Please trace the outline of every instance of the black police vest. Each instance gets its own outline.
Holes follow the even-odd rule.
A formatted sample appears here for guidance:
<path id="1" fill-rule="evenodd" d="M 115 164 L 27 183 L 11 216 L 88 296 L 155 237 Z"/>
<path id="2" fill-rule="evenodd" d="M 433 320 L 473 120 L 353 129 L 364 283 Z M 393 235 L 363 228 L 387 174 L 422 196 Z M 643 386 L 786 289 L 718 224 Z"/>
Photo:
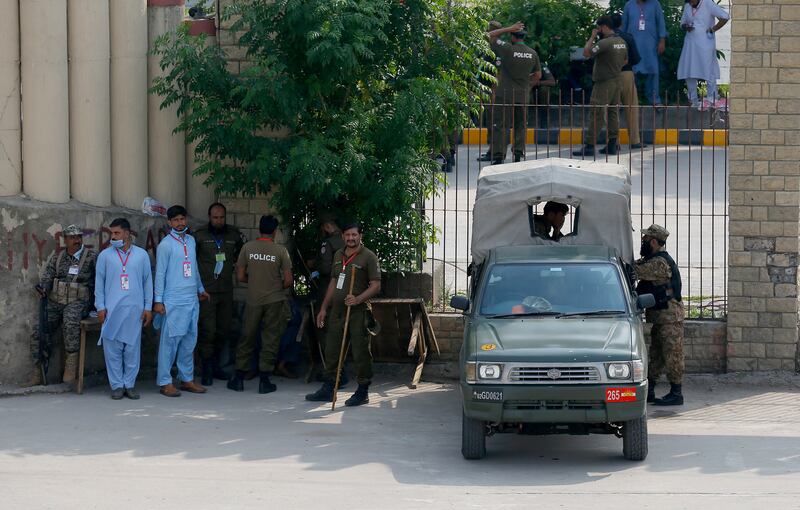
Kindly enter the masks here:
<path id="1" fill-rule="evenodd" d="M 651 309 L 660 310 L 667 309 L 669 300 L 674 299 L 679 302 L 682 301 L 681 290 L 682 292 L 682 283 L 678 267 L 676 263 L 668 253 L 664 251 L 660 251 L 645 259 L 656 257 L 662 257 L 669 265 L 671 272 L 671 278 L 669 284 L 657 285 L 650 281 L 640 281 L 637 286 L 636 290 L 639 295 L 646 294 L 653 294 L 656 300 L 656 305 Z"/>

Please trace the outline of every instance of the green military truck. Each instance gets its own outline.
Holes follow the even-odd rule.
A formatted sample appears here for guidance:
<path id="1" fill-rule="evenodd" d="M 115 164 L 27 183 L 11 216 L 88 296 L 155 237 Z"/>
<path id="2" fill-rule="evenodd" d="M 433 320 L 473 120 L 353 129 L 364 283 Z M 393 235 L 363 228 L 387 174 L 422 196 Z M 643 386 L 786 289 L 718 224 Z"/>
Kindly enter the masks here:
<path id="1" fill-rule="evenodd" d="M 479 177 L 474 210 L 470 296 L 453 296 L 450 306 L 464 311 L 465 331 L 460 357 L 463 410 L 462 427 L 462 455 L 467 459 L 480 459 L 486 455 L 486 438 L 498 433 L 543 434 L 614 434 L 623 439 L 623 455 L 630 460 L 645 460 L 648 450 L 646 401 L 647 389 L 647 355 L 640 313 L 655 302 L 652 295 L 636 296 L 632 279 L 633 236 L 630 215 L 630 180 L 625 168 L 614 164 L 553 159 L 487 167 Z M 535 226 L 541 217 L 535 213 L 549 200 L 570 206 L 562 236 L 556 242 Z"/>

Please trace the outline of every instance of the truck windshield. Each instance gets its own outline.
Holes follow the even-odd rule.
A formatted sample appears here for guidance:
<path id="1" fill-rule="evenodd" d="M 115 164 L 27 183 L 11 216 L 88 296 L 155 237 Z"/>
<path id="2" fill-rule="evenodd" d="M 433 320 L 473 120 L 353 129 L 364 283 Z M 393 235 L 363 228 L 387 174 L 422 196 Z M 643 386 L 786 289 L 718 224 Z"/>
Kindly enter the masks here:
<path id="1" fill-rule="evenodd" d="M 601 263 L 572 263 L 562 264 L 529 263 L 495 264 L 486 276 L 481 297 L 480 314 L 490 316 L 537 315 L 550 316 L 558 314 L 574 314 L 598 312 L 626 313 L 628 309 L 624 289 L 615 264 Z"/>

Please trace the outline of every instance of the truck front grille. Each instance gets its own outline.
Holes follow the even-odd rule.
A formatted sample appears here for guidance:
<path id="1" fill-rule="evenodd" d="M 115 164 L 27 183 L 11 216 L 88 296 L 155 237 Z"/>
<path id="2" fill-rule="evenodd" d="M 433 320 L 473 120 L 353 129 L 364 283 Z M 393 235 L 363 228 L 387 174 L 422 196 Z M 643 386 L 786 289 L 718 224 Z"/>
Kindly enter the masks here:
<path id="1" fill-rule="evenodd" d="M 507 401 L 503 404 L 504 409 L 513 410 L 600 410 L 605 409 L 605 403 L 601 401 L 549 401 L 527 400 L 518 400 L 516 401 Z"/>
<path id="2" fill-rule="evenodd" d="M 508 378 L 510 382 L 531 383 L 563 384 L 578 383 L 596 383 L 601 381 L 600 374 L 596 367 L 592 366 L 543 366 L 518 366 L 512 367 L 509 373 Z"/>

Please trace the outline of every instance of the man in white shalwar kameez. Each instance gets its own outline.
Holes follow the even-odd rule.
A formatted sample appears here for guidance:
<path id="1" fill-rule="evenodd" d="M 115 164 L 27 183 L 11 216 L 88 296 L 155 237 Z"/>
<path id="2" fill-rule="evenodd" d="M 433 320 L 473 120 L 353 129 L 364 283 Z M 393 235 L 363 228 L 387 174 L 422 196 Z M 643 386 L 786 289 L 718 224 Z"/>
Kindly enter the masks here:
<path id="1" fill-rule="evenodd" d="M 712 0 L 686 0 L 681 21 L 681 26 L 686 33 L 677 71 L 677 78 L 686 81 L 688 98 L 693 107 L 702 107 L 701 100 L 698 96 L 698 80 L 705 80 L 707 88 L 707 99 L 713 104 L 717 98 L 717 81 L 720 76 L 720 71 L 716 53 L 715 34 L 730 18 L 729 14 Z"/>
<path id="2" fill-rule="evenodd" d="M 153 285 L 150 260 L 145 250 L 132 244 L 130 223 L 124 218 L 117 218 L 110 223 L 111 244 L 97 256 L 95 283 L 95 304 L 102 327 L 100 338 L 103 347 L 112 400 L 119 400 L 124 396 L 136 400 L 140 395 L 134 388 L 140 365 L 142 327 L 148 325 L 152 318 Z"/>

